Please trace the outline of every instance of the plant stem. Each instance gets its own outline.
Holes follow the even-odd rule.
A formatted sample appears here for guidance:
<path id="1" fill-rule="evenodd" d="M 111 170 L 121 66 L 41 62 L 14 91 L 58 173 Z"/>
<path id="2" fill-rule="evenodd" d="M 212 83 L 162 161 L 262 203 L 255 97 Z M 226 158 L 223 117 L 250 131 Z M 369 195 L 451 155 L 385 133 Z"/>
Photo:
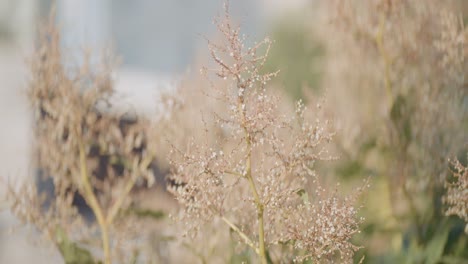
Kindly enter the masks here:
<path id="1" fill-rule="evenodd" d="M 254 196 L 257 212 L 258 228 L 258 232 L 259 236 L 258 241 L 259 245 L 257 253 L 260 258 L 262 264 L 267 264 L 266 250 L 265 245 L 264 220 L 264 206 L 261 200 L 256 187 L 252 174 L 251 162 L 252 146 L 251 139 L 251 135 L 248 131 L 246 123 L 246 108 L 242 106 L 245 104 L 243 95 L 238 97 L 238 107 L 241 114 L 241 125 L 244 131 L 246 142 L 247 153 L 246 164 L 246 171 L 245 178 L 248 180 L 250 188 Z"/>
<path id="2" fill-rule="evenodd" d="M 255 184 L 251 175 L 248 175 L 247 177 L 253 193 L 254 193 L 255 202 L 257 207 L 258 230 L 259 234 L 259 243 L 258 254 L 261 259 L 262 264 L 267 264 L 265 245 L 264 224 L 264 206 L 261 202 L 256 189 Z"/>
<path id="3" fill-rule="evenodd" d="M 101 232 L 101 237 L 103 245 L 104 255 L 104 263 L 107 264 L 111 264 L 110 245 L 108 227 L 109 227 L 107 223 L 103 225 L 100 224 Z"/>
<path id="4" fill-rule="evenodd" d="M 234 224 L 229 220 L 225 217 L 223 216 L 221 219 L 232 229 L 243 239 L 245 243 L 249 246 L 258 254 L 259 254 L 259 250 L 255 245 L 251 239 Z"/>
<path id="5" fill-rule="evenodd" d="M 393 100 L 392 89 L 392 85 L 390 77 L 390 68 L 392 63 L 386 50 L 384 46 L 384 36 L 385 18 L 384 14 L 381 14 L 379 18 L 379 29 L 376 36 L 375 37 L 375 41 L 377 45 L 378 49 L 379 52 L 382 58 L 384 65 L 384 79 L 385 87 L 387 94 L 388 103 L 390 109 L 392 106 Z"/>
<path id="6" fill-rule="evenodd" d="M 111 264 L 110 246 L 109 242 L 108 225 L 107 219 L 105 217 L 102 208 L 101 208 L 90 183 L 87 171 L 86 156 L 85 150 L 81 141 L 79 147 L 80 165 L 81 179 L 84 190 L 84 197 L 87 202 L 95 215 L 99 226 L 101 230 L 101 238 L 103 246 L 104 256 L 104 264 Z"/>
<path id="7" fill-rule="evenodd" d="M 385 48 L 384 41 L 385 18 L 385 14 L 381 13 L 379 17 L 379 26 L 378 31 L 374 39 L 378 49 L 378 51 L 382 59 L 384 66 L 384 79 L 385 89 L 387 94 L 388 110 L 390 114 L 392 108 L 393 102 L 393 89 L 391 80 L 390 75 L 390 69 L 392 62 Z M 395 188 L 392 186 L 393 184 L 390 178 L 388 181 L 388 187 L 390 196 L 391 212 L 392 216 L 395 217 L 395 204 L 394 206 Z"/>
<path id="8" fill-rule="evenodd" d="M 106 219 L 107 223 L 112 223 L 115 217 L 121 208 L 122 205 L 129 193 L 133 188 L 136 182 L 137 178 L 137 176 L 132 176 L 125 185 L 123 191 L 120 195 L 117 200 L 112 206 L 109 210 L 109 212 Z M 149 157 L 142 161 L 140 167 L 141 165 L 144 169 L 145 168 L 151 163 L 152 157 L 153 156 L 149 156 Z M 132 168 L 133 171 L 137 171 L 137 168 Z"/>
<path id="9" fill-rule="evenodd" d="M 184 243 L 186 242 L 182 243 L 182 245 L 191 251 L 192 253 L 193 254 L 199 258 L 202 264 L 206 264 L 209 262 L 207 262 L 205 257 L 201 253 L 197 252 L 195 248 L 188 243 Z"/>
<path id="10" fill-rule="evenodd" d="M 225 172 L 224 170 L 224 173 L 233 175 L 238 177 L 242 177 L 241 178 L 245 176 L 237 172 L 233 171 L 226 170 Z"/>

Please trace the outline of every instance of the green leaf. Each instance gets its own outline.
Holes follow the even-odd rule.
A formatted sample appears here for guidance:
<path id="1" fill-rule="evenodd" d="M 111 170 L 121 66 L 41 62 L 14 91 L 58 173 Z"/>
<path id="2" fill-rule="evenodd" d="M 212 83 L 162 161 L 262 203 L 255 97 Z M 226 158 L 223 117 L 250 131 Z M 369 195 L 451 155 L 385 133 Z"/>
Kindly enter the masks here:
<path id="1" fill-rule="evenodd" d="M 425 251 L 426 259 L 426 263 L 429 264 L 434 264 L 439 263 L 441 258 L 442 258 L 447 241 L 450 229 L 449 229 L 447 225 L 444 225 L 443 228 L 437 230 L 437 231 L 432 238 L 428 244 L 426 248 L 426 253 Z"/>
<path id="2" fill-rule="evenodd" d="M 360 155 L 365 155 L 371 150 L 377 147 L 377 140 L 375 136 L 373 136 L 367 139 L 367 140 L 363 142 L 359 148 Z"/>
<path id="3" fill-rule="evenodd" d="M 341 165 L 337 167 L 337 173 L 345 177 L 348 177 L 356 175 L 361 175 L 362 173 L 365 169 L 361 162 L 357 160 L 349 160 L 351 161 L 346 161 L 341 164 Z"/>
<path id="4" fill-rule="evenodd" d="M 397 129 L 403 141 L 402 143 L 407 144 L 411 141 L 412 137 L 411 120 L 411 113 L 410 106 L 406 97 L 400 94 L 395 98 L 395 99 L 390 112 L 390 117 L 393 123 Z"/>
<path id="5" fill-rule="evenodd" d="M 390 116 L 393 122 L 397 123 L 398 122 L 404 117 L 406 105 L 407 103 L 405 97 L 400 94 L 395 98 L 395 99 L 391 108 L 390 112 Z"/>
<path id="6" fill-rule="evenodd" d="M 95 264 L 100 262 L 95 260 L 92 255 L 89 251 L 81 247 L 76 243 L 70 240 L 69 239 L 64 230 L 60 226 L 56 230 L 56 241 L 60 252 L 66 264 Z"/>
<path id="7" fill-rule="evenodd" d="M 145 218 L 153 218 L 154 220 L 158 220 L 162 219 L 166 216 L 164 212 L 160 210 L 143 209 L 135 208 L 129 208 L 127 212 L 132 214 L 138 217 Z"/>
<path id="8" fill-rule="evenodd" d="M 440 259 L 440 263 L 447 264 L 463 264 L 467 262 L 467 260 L 463 258 L 452 257 L 450 256 L 445 256 L 447 257 L 443 257 Z"/>
<path id="9" fill-rule="evenodd" d="M 305 189 L 298 189 L 300 190 L 296 190 L 296 194 L 298 194 L 302 199 L 305 204 L 309 203 L 309 200 L 307 192 L 306 193 Z"/>

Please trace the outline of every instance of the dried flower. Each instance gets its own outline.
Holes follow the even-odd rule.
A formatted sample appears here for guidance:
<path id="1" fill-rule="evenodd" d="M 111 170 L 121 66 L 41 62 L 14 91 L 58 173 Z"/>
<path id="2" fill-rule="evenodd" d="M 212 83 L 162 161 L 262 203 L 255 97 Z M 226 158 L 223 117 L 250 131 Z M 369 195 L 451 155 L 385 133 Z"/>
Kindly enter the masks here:
<path id="1" fill-rule="evenodd" d="M 154 182 L 153 172 L 150 166 L 154 159 L 154 155 L 147 147 L 148 122 L 142 118 L 136 118 L 131 121 L 112 114 L 112 108 L 108 101 L 113 92 L 110 63 L 106 61 L 101 65 L 91 65 L 87 59 L 80 68 L 65 68 L 58 33 L 52 24 L 42 32 L 37 52 L 31 60 L 31 77 L 28 93 L 29 99 L 35 118 L 34 130 L 35 142 L 35 165 L 43 172 L 44 180 L 53 181 L 54 191 L 53 197 L 42 199 L 34 187 L 24 187 L 19 192 L 9 189 L 13 205 L 13 212 L 25 221 L 34 224 L 59 246 L 64 237 L 62 232 L 72 239 L 78 241 L 84 238 L 93 238 L 87 231 L 95 228 L 84 223 L 82 216 L 74 205 L 74 200 L 78 195 L 84 198 L 86 205 L 90 207 L 95 218 L 101 235 L 101 243 L 104 254 L 104 263 L 110 263 L 112 258 L 110 241 L 112 228 L 117 221 L 118 214 L 129 205 L 129 194 L 136 185 L 144 182 L 150 185 Z"/>
<path id="2" fill-rule="evenodd" d="M 454 182 L 446 182 L 445 186 L 447 190 L 447 192 L 443 199 L 445 204 L 446 204 L 450 207 L 445 211 L 446 215 L 456 215 L 463 219 L 467 224 L 464 231 L 468 234 L 468 167 L 463 166 L 458 160 L 452 162 L 454 169 L 452 173 L 454 177 Z"/>
<path id="3" fill-rule="evenodd" d="M 183 146 L 173 146 L 171 160 L 173 171 L 171 178 L 176 184 L 170 190 L 183 207 L 179 217 L 190 237 L 196 237 L 198 229 L 205 224 L 220 219 L 239 236 L 240 240 L 254 251 L 262 263 L 266 263 L 269 251 L 278 243 L 292 243 L 296 246 L 291 250 L 304 249 L 307 253 L 302 256 L 296 255 L 288 261 L 310 258 L 317 260 L 333 259 L 338 252 L 344 261 L 349 261 L 357 248 L 351 244 L 350 238 L 357 230 L 359 222 L 350 198 L 340 198 L 335 194 L 329 196 L 321 186 L 313 167 L 315 161 L 332 159 L 325 146 L 333 137 L 329 127 L 316 116 L 314 122 L 309 122 L 308 108 L 299 101 L 295 111 L 291 111 L 291 107 L 282 107 L 281 99 L 265 86 L 279 72 L 261 73 L 272 41 L 265 39 L 249 49 L 244 46 L 245 38 L 240 35 L 240 29 L 233 24 L 226 7 L 224 15 L 215 22 L 224 40 L 220 43 L 208 42 L 210 53 L 216 67 L 203 72 L 207 75 L 211 72 L 221 79 L 220 84 L 206 88 L 203 92 L 207 97 L 205 104 L 211 100 L 223 102 L 212 113 L 209 123 L 204 114 L 202 119 L 206 133 Z M 310 181 L 319 194 L 310 193 L 312 202 L 306 202 L 299 193 L 307 193 L 306 184 Z M 221 130 L 221 135 L 211 132 Z"/>

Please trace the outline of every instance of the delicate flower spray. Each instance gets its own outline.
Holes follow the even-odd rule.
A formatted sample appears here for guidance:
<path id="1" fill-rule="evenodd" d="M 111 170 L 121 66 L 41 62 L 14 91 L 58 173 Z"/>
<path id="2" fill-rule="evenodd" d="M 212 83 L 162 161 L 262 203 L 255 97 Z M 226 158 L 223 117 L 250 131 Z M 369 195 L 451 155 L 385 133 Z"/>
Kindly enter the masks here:
<path id="1" fill-rule="evenodd" d="M 240 28 L 232 23 L 226 4 L 224 15 L 214 21 L 223 39 L 218 44 L 208 40 L 209 50 L 215 65 L 213 69 L 203 68 L 201 72 L 208 76 L 212 72 L 220 79 L 218 84 L 204 90 L 207 100 L 213 99 L 222 103 L 223 109 L 214 110 L 209 121 L 203 116 L 200 120 L 206 131 L 204 140 L 192 140 L 183 146 L 172 145 L 170 160 L 173 170 L 171 178 L 176 184 L 170 189 L 182 206 L 181 212 L 177 217 L 185 227 L 186 234 L 193 238 L 200 235 L 200 226 L 221 220 L 246 245 L 256 254 L 260 263 L 300 261 L 311 259 L 318 262 L 331 262 L 338 259 L 342 262 L 351 262 L 355 251 L 359 248 L 350 242 L 352 235 L 357 232 L 362 219 L 357 218 L 357 211 L 353 204 L 362 189 L 347 197 L 340 197 L 336 192 L 329 192 L 323 188 L 313 167 L 316 161 L 333 159 L 324 146 L 334 137 L 328 121 L 322 121 L 319 117 L 310 118 L 310 111 L 301 101 L 297 102 L 295 111 L 283 109 L 280 98 L 267 89 L 267 83 L 279 72 L 267 73 L 262 72 L 272 41 L 267 38 L 249 48 L 245 44 L 246 37 L 240 33 Z M 212 129 L 221 132 L 212 134 Z"/>

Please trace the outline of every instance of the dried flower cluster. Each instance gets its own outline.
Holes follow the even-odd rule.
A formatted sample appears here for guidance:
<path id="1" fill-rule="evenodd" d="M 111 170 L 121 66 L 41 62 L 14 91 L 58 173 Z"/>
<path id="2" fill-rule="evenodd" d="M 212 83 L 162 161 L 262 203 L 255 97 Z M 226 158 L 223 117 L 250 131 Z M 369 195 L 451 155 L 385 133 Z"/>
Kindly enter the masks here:
<path id="1" fill-rule="evenodd" d="M 442 257 L 456 255 L 466 258 L 466 254 L 454 252 L 448 245 L 464 245 L 464 234 L 460 231 L 460 223 L 446 218 L 441 200 L 444 192 L 444 184 L 449 178 L 447 158 L 466 150 L 468 115 L 466 76 L 468 48 L 467 44 L 466 13 L 462 15 L 455 5 L 467 1 L 369 0 L 353 0 L 333 1 L 317 1 L 318 6 L 316 15 L 321 17 L 321 22 L 313 25 L 315 31 L 327 50 L 323 85 L 328 93 L 329 107 L 336 112 L 338 132 L 334 141 L 348 159 L 336 171 L 347 178 L 358 177 L 364 173 L 370 173 L 375 176 L 376 185 L 365 213 L 369 226 L 377 226 L 359 238 L 366 248 L 366 259 L 370 262 L 443 262 Z M 435 257 L 432 245 L 440 242 L 441 233 L 458 235 L 440 244 L 443 249 Z M 395 259 L 395 247 L 399 250 Z M 414 249 L 407 245 L 418 245 Z M 391 240 L 397 244 L 387 243 Z"/>
<path id="2" fill-rule="evenodd" d="M 315 161 L 332 159 L 325 146 L 332 138 L 329 122 L 323 122 L 317 114 L 310 123 L 309 109 L 298 101 L 295 112 L 281 106 L 279 98 L 266 88 L 266 83 L 278 73 L 262 73 L 262 67 L 266 60 L 271 42 L 268 38 L 250 48 L 244 46 L 246 37 L 241 35 L 240 28 L 232 23 L 226 6 L 225 15 L 215 21 L 223 40 L 219 43 L 207 42 L 215 67 L 202 69 L 203 74 L 213 73 L 220 78 L 220 82 L 203 91 L 207 99 L 221 102 L 223 109 L 217 109 L 207 117 L 203 115 L 200 122 L 205 128 L 205 137 L 190 140 L 185 146 L 173 146 L 171 160 L 173 171 L 171 178 L 175 184 L 170 190 L 184 208 L 179 217 L 189 235 L 195 237 L 199 228 L 207 223 L 220 220 L 239 236 L 240 240 L 256 253 L 261 263 L 267 263 L 268 258 L 279 261 L 311 259 L 321 262 L 332 261 L 338 254 L 342 262 L 350 262 L 357 247 L 351 244 L 350 237 L 357 231 L 360 220 L 356 218 L 356 210 L 353 206 L 355 196 L 344 198 L 328 193 L 322 187 L 313 167 Z M 289 253 L 275 250 L 275 245 L 291 245 Z"/>
<path id="3" fill-rule="evenodd" d="M 101 237 L 101 246 L 103 250 L 105 263 L 110 263 L 115 250 L 110 243 L 112 229 L 121 210 L 127 208 L 129 201 L 129 194 L 136 185 L 145 183 L 151 185 L 154 181 L 153 173 L 150 167 L 155 155 L 146 147 L 149 123 L 141 118 L 128 121 L 121 117 L 115 116 L 108 101 L 113 92 L 109 63 L 101 65 L 91 65 L 87 61 L 78 69 L 66 68 L 59 44 L 59 34 L 54 27 L 50 26 L 41 34 L 40 45 L 31 63 L 31 78 L 28 93 L 35 119 L 36 166 L 43 172 L 44 180 L 53 180 L 54 198 L 39 199 L 41 194 L 31 190 L 36 188 L 29 187 L 17 193 L 11 188 L 11 197 L 13 201 L 13 211 L 22 219 L 37 226 L 55 243 L 60 244 L 58 233 L 65 231 L 68 236 L 78 239 L 84 238 L 91 239 L 85 231 L 93 229 L 83 222 L 83 216 L 77 212 L 74 202 L 77 196 L 83 197 L 95 217 Z"/>
<path id="4" fill-rule="evenodd" d="M 468 167 L 463 166 L 457 159 L 451 163 L 454 167 L 453 175 L 454 177 L 454 182 L 446 182 L 446 186 L 447 192 L 444 198 L 444 201 L 449 207 L 446 212 L 447 215 L 456 215 L 463 219 L 466 222 L 468 222 Z M 468 223 L 465 228 L 465 232 L 468 233 Z"/>
<path id="5" fill-rule="evenodd" d="M 382 149 L 390 150 L 394 158 L 388 163 L 386 175 L 390 175 L 392 190 L 402 189 L 402 193 L 423 194 L 429 188 L 442 186 L 447 169 L 446 157 L 453 155 L 468 139 L 466 133 L 460 133 L 460 126 L 465 125 L 468 111 L 466 105 L 467 40 L 467 32 L 461 20 L 453 9 L 453 1 L 380 0 L 376 1 L 348 1 L 330 1 L 325 4 L 328 24 L 323 30 L 330 56 L 325 84 L 331 95 L 333 105 L 344 118 L 343 125 L 344 131 L 355 131 L 354 135 L 342 137 L 350 153 L 355 153 L 363 142 L 375 140 Z M 356 111 L 349 111 L 350 107 Z"/>

